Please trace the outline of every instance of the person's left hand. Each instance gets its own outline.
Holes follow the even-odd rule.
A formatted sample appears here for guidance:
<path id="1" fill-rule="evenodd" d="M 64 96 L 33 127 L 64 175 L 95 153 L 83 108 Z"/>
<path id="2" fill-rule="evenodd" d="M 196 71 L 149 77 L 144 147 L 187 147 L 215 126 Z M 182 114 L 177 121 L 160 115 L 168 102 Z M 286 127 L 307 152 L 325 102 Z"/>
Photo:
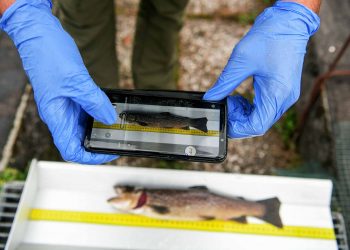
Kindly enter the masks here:
<path id="1" fill-rule="evenodd" d="M 300 83 L 304 56 L 308 39 L 317 29 L 319 25 L 319 18 L 314 12 L 302 5 L 296 3 L 277 1 L 274 6 L 265 10 L 256 20 L 252 28 L 234 49 L 228 63 L 215 84 L 204 96 L 204 100 L 221 100 L 231 94 L 234 89 L 249 76 L 254 76 L 254 84 L 255 96 L 253 105 L 243 97 L 238 95 L 228 97 L 228 136 L 232 138 L 241 138 L 262 135 L 276 122 L 289 107 L 297 101 L 300 93 Z"/>

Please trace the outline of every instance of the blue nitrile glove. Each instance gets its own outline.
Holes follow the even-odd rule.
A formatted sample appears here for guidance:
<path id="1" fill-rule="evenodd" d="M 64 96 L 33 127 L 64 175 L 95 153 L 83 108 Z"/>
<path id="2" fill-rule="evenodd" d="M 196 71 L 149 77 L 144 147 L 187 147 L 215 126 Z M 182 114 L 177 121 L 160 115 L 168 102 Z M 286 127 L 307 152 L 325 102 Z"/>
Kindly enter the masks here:
<path id="1" fill-rule="evenodd" d="M 256 20 L 252 28 L 234 49 L 228 62 L 214 86 L 205 94 L 204 99 L 209 100 L 220 100 L 231 94 L 238 85 L 249 76 L 253 76 L 255 96 L 253 105 L 247 100 L 241 96 L 228 96 L 228 136 L 232 138 L 239 138 L 262 135 L 273 125 L 290 106 L 296 102 L 300 94 L 300 83 L 304 56 L 309 37 L 317 31 L 320 21 L 316 14 L 304 6 L 296 3 L 277 1 L 274 6 L 266 9 Z"/>
<path id="2" fill-rule="evenodd" d="M 73 40 L 63 29 L 59 21 L 51 14 L 51 2 L 47 0 L 17 0 L 3 15 L 0 21 L 0 26 L 13 40 L 19 52 L 23 65 L 32 85 L 40 117 L 46 123 L 52 134 L 55 143 L 65 161 L 70 161 L 91 164 L 97 164 L 114 160 L 116 156 L 89 153 L 85 151 L 82 142 L 84 136 L 86 116 L 85 111 L 98 120 L 107 124 L 113 124 L 117 119 L 115 111 L 107 96 L 94 83 L 85 67 L 78 50 Z"/>

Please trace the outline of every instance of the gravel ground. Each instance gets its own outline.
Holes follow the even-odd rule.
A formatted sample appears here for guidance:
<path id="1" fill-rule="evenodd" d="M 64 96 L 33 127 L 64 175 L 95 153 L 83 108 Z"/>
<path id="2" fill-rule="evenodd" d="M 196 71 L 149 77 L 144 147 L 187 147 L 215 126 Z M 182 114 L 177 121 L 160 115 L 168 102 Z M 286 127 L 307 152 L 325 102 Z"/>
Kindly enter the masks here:
<path id="1" fill-rule="evenodd" d="M 179 89 L 186 90 L 196 90 L 205 91 L 217 78 L 224 66 L 234 46 L 248 30 L 250 26 L 240 24 L 228 19 L 214 18 L 191 18 L 186 19 L 185 25 L 181 33 L 180 46 L 180 56 Z M 265 136 L 240 140 L 229 140 L 227 160 L 220 164 L 195 163 L 162 161 L 153 159 L 122 157 L 112 164 L 136 166 L 170 168 L 228 172 L 263 174 L 271 174 L 274 168 L 285 168 L 294 164 L 298 161 L 298 157 L 294 151 L 286 149 L 278 133 L 273 128 Z M 25 166 L 33 158 L 52 160 L 60 159 L 53 145 L 46 127 L 39 119 L 33 99 L 31 99 L 25 114 L 26 123 L 22 128 L 15 147 L 15 153 L 10 165 L 17 167 Z M 133 88 L 131 76 L 131 54 L 135 23 L 135 15 L 137 11 L 137 0 L 129 1 L 117 1 L 118 18 L 117 23 L 117 47 L 120 64 L 120 88 Z M 233 3 L 240 2 L 239 7 L 252 5 L 244 5 L 245 1 L 234 0 L 236 1 L 222 0 L 221 5 L 212 1 L 191 1 L 188 10 L 191 15 L 195 13 L 210 14 L 219 9 L 229 9 L 233 13 L 241 11 L 232 9 Z M 252 94 L 251 80 L 248 80 L 236 90 L 242 94 Z"/>
<path id="2" fill-rule="evenodd" d="M 263 1 L 253 0 L 214 0 L 216 1 L 208 0 L 190 0 L 187 7 L 187 14 L 193 16 L 227 16 L 254 11 L 261 8 L 263 4 Z M 118 13 L 132 15 L 138 12 L 137 11 L 139 0 L 115 0 L 116 5 Z"/>
<path id="3" fill-rule="evenodd" d="M 197 0 L 193 0 L 188 3 L 187 13 L 190 15 L 197 15 L 202 16 L 213 15 L 226 16 L 253 11 L 261 7 L 261 1 L 251 0 L 217 0 L 213 1 Z"/>
<path id="4" fill-rule="evenodd" d="M 134 33 L 135 29 L 136 19 L 133 15 L 132 17 L 125 15 L 119 15 L 117 18 L 117 38 L 116 36 L 118 58 L 119 64 L 120 80 L 119 85 L 121 88 L 125 88 L 129 89 L 134 88 L 132 80 L 131 67 L 131 60 L 133 40 Z"/>
<path id="5" fill-rule="evenodd" d="M 225 65 L 228 60 L 233 48 L 239 41 L 244 34 L 249 30 L 250 26 L 241 25 L 231 21 L 216 19 L 212 20 L 202 19 L 203 20 L 194 19 L 196 20 L 188 19 L 181 33 L 180 52 L 181 52 L 180 61 L 180 74 L 179 87 L 180 89 L 197 91 L 206 91 L 215 81 L 220 74 Z M 243 93 L 250 91 L 252 91 L 250 81 L 245 82 L 247 83 L 241 85 L 237 90 L 238 92 Z"/>

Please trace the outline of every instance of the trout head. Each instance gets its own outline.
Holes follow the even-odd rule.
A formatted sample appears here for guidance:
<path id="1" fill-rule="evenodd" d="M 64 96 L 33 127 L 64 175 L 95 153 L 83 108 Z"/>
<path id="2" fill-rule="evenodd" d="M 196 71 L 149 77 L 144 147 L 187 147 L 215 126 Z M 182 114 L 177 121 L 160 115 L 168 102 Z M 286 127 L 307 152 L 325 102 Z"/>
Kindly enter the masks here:
<path id="1" fill-rule="evenodd" d="M 125 121 L 130 122 L 136 122 L 137 120 L 137 115 L 129 112 L 124 111 L 120 113 L 119 116 L 122 120 L 124 119 Z"/>
<path id="2" fill-rule="evenodd" d="M 110 198 L 107 202 L 111 204 L 112 206 L 118 210 L 126 212 L 130 212 L 132 210 L 138 208 L 142 206 L 146 203 L 146 199 L 147 199 L 145 191 L 141 189 L 137 189 L 133 187 L 129 186 L 114 186 L 117 196 L 115 197 Z"/>

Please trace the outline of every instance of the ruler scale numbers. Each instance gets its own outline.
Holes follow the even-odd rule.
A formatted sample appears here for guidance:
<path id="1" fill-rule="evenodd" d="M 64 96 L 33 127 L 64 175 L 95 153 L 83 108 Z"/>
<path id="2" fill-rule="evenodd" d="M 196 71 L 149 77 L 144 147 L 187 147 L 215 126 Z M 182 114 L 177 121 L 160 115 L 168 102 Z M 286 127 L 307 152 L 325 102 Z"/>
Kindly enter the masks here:
<path id="1" fill-rule="evenodd" d="M 298 226 L 286 226 L 282 229 L 280 229 L 268 224 L 245 224 L 229 221 L 180 221 L 155 219 L 136 215 L 126 214 L 99 213 L 93 212 L 68 211 L 39 209 L 32 209 L 29 215 L 29 219 L 35 221 L 46 221 L 65 222 L 82 223 L 106 225 L 141 227 L 158 228 L 203 231 L 216 232 L 249 234 L 273 236 L 295 237 L 302 238 L 309 238 L 329 240 L 334 240 L 336 239 L 334 231 L 332 228 L 325 228 Z"/>

